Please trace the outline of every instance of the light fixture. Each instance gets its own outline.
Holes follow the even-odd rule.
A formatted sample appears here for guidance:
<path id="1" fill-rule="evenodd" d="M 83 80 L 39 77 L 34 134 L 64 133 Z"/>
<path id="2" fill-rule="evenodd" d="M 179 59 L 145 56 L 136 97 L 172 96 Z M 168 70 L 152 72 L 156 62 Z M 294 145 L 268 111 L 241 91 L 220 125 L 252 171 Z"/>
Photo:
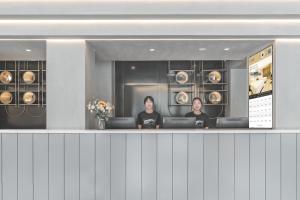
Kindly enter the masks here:
<path id="1" fill-rule="evenodd" d="M 136 66 L 131 66 L 131 70 L 135 70 L 136 68 Z"/>
<path id="2" fill-rule="evenodd" d="M 149 50 L 150 52 L 154 52 L 156 50 L 154 48 L 150 48 Z"/>
<path id="3" fill-rule="evenodd" d="M 229 48 L 224 48 L 224 51 L 229 51 L 231 49 Z"/>
<path id="4" fill-rule="evenodd" d="M 29 49 L 25 49 L 26 52 L 31 52 L 33 50 Z"/>
<path id="5" fill-rule="evenodd" d="M 200 48 L 197 50 L 202 51 L 208 50 L 205 48 Z"/>

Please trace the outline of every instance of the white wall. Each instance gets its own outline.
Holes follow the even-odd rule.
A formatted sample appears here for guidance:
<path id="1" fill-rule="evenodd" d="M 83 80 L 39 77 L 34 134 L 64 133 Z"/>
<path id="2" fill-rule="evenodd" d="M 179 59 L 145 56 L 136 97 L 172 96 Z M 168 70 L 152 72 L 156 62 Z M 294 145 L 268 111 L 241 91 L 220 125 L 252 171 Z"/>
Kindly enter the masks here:
<path id="1" fill-rule="evenodd" d="M 47 103 L 47 129 L 85 129 L 85 50 L 85 41 L 81 40 L 71 41 L 47 40 L 47 98 L 46 96 Z"/>
<path id="2" fill-rule="evenodd" d="M 300 110 L 300 99 L 299 78 L 300 70 L 299 66 L 300 62 L 300 55 L 299 51 L 300 47 L 300 40 L 277 40 L 275 44 L 276 45 L 275 54 L 275 71 L 274 75 L 275 85 L 274 105 L 275 113 L 275 128 L 282 129 L 294 129 L 300 128 L 299 118 Z"/>

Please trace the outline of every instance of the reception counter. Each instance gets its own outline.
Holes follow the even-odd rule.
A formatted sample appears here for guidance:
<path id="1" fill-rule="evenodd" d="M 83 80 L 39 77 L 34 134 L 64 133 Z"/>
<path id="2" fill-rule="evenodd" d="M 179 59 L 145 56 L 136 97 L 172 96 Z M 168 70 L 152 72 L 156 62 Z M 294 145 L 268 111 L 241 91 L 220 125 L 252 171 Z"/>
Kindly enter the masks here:
<path id="1" fill-rule="evenodd" d="M 275 134 L 284 133 L 282 134 L 289 133 L 300 133 L 300 129 L 285 129 L 287 130 L 281 129 L 112 129 L 98 130 L 94 129 L 84 130 L 57 129 L 0 129 L 0 133 L 5 133 L 10 134 L 8 133 L 37 134 L 90 134 L 88 133 L 95 134 L 142 134 L 146 133 L 159 134 L 169 133 L 168 134 L 174 133 L 175 134 L 217 134 L 215 133 L 222 134 L 233 134 L 238 133 L 243 134 L 262 133 L 268 134 L 277 133 Z"/>
<path id="2" fill-rule="evenodd" d="M 122 200 L 128 199 L 133 200 L 222 200 L 242 199 L 261 200 L 270 199 L 274 200 L 295 199 L 300 189 L 297 184 L 300 180 L 298 163 L 300 162 L 300 143 L 299 130 L 278 130 L 220 129 L 198 130 L 193 129 L 175 130 L 161 129 L 157 130 L 0 130 L 1 178 L 0 197 L 11 200 L 24 199 L 52 199 L 61 200 L 68 199 L 77 200 L 81 199 Z"/>

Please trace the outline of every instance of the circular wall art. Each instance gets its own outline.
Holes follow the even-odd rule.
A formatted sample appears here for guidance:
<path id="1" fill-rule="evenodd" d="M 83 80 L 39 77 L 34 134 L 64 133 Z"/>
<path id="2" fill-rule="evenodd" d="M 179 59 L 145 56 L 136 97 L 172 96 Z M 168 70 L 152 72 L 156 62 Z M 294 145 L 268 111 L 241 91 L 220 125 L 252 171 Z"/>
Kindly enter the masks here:
<path id="1" fill-rule="evenodd" d="M 24 92 L 23 99 L 24 103 L 27 104 L 33 104 L 35 102 L 36 98 L 36 96 L 33 92 L 29 91 L 25 93 Z"/>
<path id="2" fill-rule="evenodd" d="M 13 99 L 13 97 L 12 93 L 8 91 L 5 91 L 1 93 L 0 98 L 0 102 L 3 104 L 7 105 L 11 103 Z"/>
<path id="3" fill-rule="evenodd" d="M 5 70 L 1 72 L 0 76 L 0 80 L 3 84 L 7 84 L 11 82 L 13 78 L 12 73 L 7 70 Z"/>
<path id="4" fill-rule="evenodd" d="M 213 104 L 219 104 L 222 100 L 222 96 L 219 92 L 215 91 L 212 92 L 208 94 L 210 95 L 208 96 L 209 102 L 211 102 Z"/>
<path id="5" fill-rule="evenodd" d="M 189 97 L 187 93 L 183 91 L 182 91 L 178 93 L 177 93 L 175 97 L 177 105 L 178 104 L 187 104 L 189 100 Z"/>
<path id="6" fill-rule="evenodd" d="M 27 84 L 32 84 L 34 82 L 36 78 L 35 79 L 35 74 L 31 71 L 26 71 L 23 75 L 23 81 Z"/>
<path id="7" fill-rule="evenodd" d="M 175 77 L 177 83 L 182 84 L 187 83 L 189 79 L 189 77 L 187 73 L 188 72 L 182 71 L 181 71 L 177 73 Z"/>
<path id="8" fill-rule="evenodd" d="M 218 71 L 212 71 L 208 74 L 208 78 L 211 83 L 219 83 L 221 80 L 222 76 L 220 72 Z"/>

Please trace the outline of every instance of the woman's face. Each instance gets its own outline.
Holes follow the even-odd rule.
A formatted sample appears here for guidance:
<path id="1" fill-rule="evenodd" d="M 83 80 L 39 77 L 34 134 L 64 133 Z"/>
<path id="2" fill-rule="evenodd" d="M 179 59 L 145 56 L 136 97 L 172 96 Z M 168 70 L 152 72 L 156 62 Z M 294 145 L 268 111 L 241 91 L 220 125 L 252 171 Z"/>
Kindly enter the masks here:
<path id="1" fill-rule="evenodd" d="M 150 110 L 153 109 L 153 103 L 149 98 L 145 103 L 145 108 L 146 110 Z"/>
<path id="2" fill-rule="evenodd" d="M 196 99 L 195 101 L 194 99 L 193 106 L 193 111 L 201 111 L 202 104 L 201 104 L 200 100 Z"/>

